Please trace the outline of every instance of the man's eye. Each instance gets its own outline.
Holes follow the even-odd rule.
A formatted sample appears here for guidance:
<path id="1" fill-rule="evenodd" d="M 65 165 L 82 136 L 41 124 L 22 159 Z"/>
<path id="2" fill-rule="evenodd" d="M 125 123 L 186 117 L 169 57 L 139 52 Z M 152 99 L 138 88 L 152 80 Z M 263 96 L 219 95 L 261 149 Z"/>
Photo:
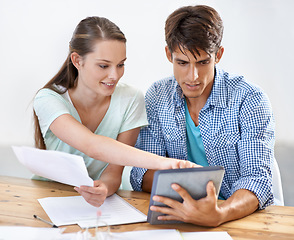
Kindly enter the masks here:
<path id="1" fill-rule="evenodd" d="M 209 64 L 210 61 L 208 60 L 204 60 L 206 61 L 201 61 L 200 64 L 203 65 Z"/>
<path id="2" fill-rule="evenodd" d="M 179 61 L 178 64 L 182 66 L 186 65 L 187 63 L 188 62 Z"/>

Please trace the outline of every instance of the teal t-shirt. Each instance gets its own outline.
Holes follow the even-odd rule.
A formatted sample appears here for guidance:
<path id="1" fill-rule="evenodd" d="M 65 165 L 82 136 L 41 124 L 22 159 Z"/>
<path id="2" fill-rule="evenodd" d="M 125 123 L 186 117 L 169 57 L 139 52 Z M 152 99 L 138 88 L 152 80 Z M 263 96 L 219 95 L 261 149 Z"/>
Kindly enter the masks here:
<path id="1" fill-rule="evenodd" d="M 209 166 L 206 156 L 204 147 L 203 142 L 202 140 L 199 126 L 195 126 L 195 125 L 190 115 L 187 105 L 186 100 L 185 103 L 185 110 L 187 138 L 187 144 L 188 160 L 202 166 Z M 226 200 L 225 199 L 220 192 L 218 198 L 222 200 Z"/>
<path id="2" fill-rule="evenodd" d="M 64 114 L 71 114 L 75 119 L 81 123 L 81 120 L 77 111 L 72 103 L 68 92 L 61 94 L 49 89 L 42 89 L 37 94 L 34 100 L 34 109 L 38 118 L 41 130 L 47 150 L 54 150 L 82 156 L 88 171 L 90 177 L 94 180 L 99 179 L 102 172 L 107 167 L 108 163 L 91 158 L 78 150 L 63 142 L 55 136 L 49 128 L 52 122 L 58 117 Z M 100 135 L 116 139 L 119 134 L 132 129 L 148 125 L 147 117 L 145 108 L 144 95 L 140 90 L 123 83 L 118 83 L 114 92 L 111 97 L 110 105 L 103 119 L 94 133 Z M 47 180 L 35 176 L 34 179 L 38 179 Z"/>
<path id="3" fill-rule="evenodd" d="M 187 142 L 188 160 L 202 166 L 209 166 L 206 156 L 204 146 L 202 140 L 199 126 L 195 126 L 195 125 L 190 115 L 187 105 L 186 100 L 185 102 L 185 110 L 187 138 Z"/>

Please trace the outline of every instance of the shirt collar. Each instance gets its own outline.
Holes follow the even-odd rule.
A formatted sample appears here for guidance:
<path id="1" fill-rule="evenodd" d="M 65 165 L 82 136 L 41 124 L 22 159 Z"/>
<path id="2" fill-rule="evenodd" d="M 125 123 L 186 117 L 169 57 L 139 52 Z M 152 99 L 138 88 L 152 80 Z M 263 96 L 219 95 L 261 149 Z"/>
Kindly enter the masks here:
<path id="1" fill-rule="evenodd" d="M 226 108 L 227 106 L 227 91 L 225 85 L 225 72 L 217 66 L 215 66 L 215 76 L 213 85 L 211 93 L 206 103 L 207 106 L 207 104 L 212 105 L 217 107 Z"/>
<path id="2" fill-rule="evenodd" d="M 177 107 L 182 106 L 183 106 L 185 102 L 185 98 L 184 97 L 183 92 L 180 86 L 176 80 L 174 76 L 173 77 L 174 87 L 175 85 L 173 92 L 173 96 L 174 102 Z"/>

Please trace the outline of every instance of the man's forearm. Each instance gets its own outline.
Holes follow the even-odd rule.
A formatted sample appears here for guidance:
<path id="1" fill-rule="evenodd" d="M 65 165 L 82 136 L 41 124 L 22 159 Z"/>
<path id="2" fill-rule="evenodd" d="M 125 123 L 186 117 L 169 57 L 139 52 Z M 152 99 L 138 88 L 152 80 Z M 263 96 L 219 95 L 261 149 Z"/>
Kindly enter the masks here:
<path id="1" fill-rule="evenodd" d="M 148 171 L 144 174 L 143 179 L 142 186 L 142 190 L 146 192 L 151 192 L 152 185 L 153 181 L 154 172 L 156 171 L 153 170 L 146 170 Z"/>
<path id="2" fill-rule="evenodd" d="M 258 209 L 258 205 L 259 203 L 257 198 L 254 193 L 248 190 L 242 189 L 240 189 L 235 192 L 232 196 L 222 203 L 219 207 L 222 213 L 222 219 L 220 219 L 220 224 L 226 222 L 244 217 L 252 213 Z"/>

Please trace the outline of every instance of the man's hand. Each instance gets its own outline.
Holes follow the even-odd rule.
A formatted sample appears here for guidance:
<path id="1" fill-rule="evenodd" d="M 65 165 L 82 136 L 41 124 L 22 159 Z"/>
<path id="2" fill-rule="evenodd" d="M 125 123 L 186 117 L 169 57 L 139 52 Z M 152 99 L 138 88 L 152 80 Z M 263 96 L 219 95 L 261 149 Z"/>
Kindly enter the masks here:
<path id="1" fill-rule="evenodd" d="M 167 215 L 163 216 L 159 216 L 157 220 L 177 220 L 204 226 L 211 226 L 215 227 L 221 224 L 221 211 L 217 205 L 217 200 L 216 191 L 212 181 L 207 184 L 206 191 L 207 189 L 207 196 L 204 198 L 198 200 L 194 200 L 186 190 L 177 184 L 172 184 L 172 188 L 183 198 L 183 204 L 177 201 L 169 198 L 158 196 L 154 196 L 152 200 L 163 203 L 170 207 L 170 208 L 165 207 L 151 206 L 150 210 L 160 212 Z"/>
<path id="2" fill-rule="evenodd" d="M 203 226 L 208 226 L 215 227 L 225 222 L 242 218 L 254 212 L 258 207 L 259 202 L 255 194 L 247 189 L 240 189 L 233 193 L 233 195 L 219 205 L 217 205 L 217 200 L 216 191 L 212 181 L 208 182 L 206 189 L 207 191 L 207 196 L 198 200 L 194 200 L 186 190 L 176 184 L 172 184 L 172 188 L 182 197 L 183 201 L 182 203 L 169 198 L 158 196 L 154 196 L 152 200 L 163 203 L 171 208 L 165 207 L 151 206 L 150 210 L 166 214 L 166 216 L 159 216 L 157 220 L 177 220 Z"/>
<path id="3" fill-rule="evenodd" d="M 94 180 L 94 185 L 93 187 L 85 186 L 75 187 L 74 189 L 83 196 L 86 201 L 90 204 L 96 207 L 100 207 L 104 202 L 107 196 L 108 192 L 107 186 L 101 181 L 100 180 L 96 180 L 95 182 Z"/>

